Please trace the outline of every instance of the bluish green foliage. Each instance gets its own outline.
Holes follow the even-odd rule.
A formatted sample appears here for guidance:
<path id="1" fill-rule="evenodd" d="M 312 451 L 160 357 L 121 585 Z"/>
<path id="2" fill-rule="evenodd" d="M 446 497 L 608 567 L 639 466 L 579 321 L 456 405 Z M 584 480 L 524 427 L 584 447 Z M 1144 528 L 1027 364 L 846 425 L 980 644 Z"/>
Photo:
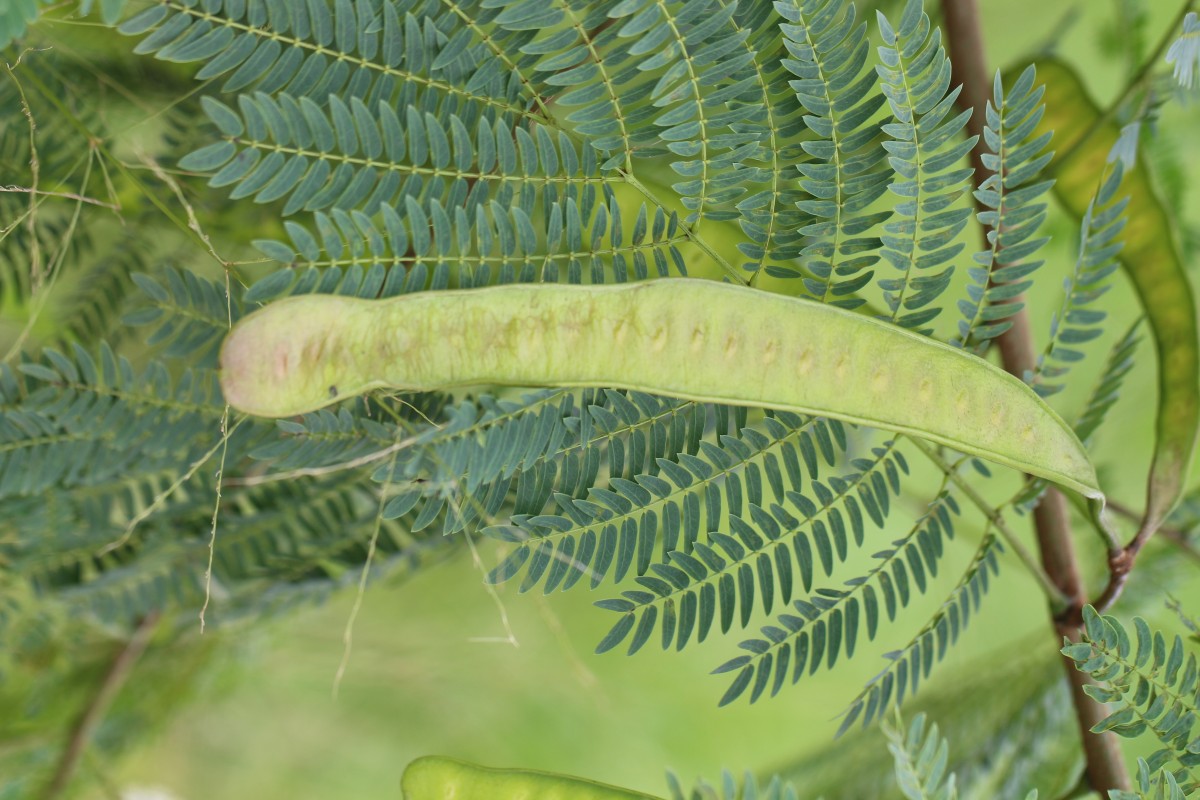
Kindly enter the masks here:
<path id="1" fill-rule="evenodd" d="M 1128 204 L 1128 197 L 1116 197 L 1123 175 L 1123 169 L 1119 162 L 1111 167 L 1102 180 L 1096 195 L 1089 204 L 1081 225 L 1079 250 L 1074 270 L 1070 278 L 1064 281 L 1064 297 L 1060 308 L 1053 318 L 1048 341 L 1038 360 L 1034 375 L 1029 378 L 1036 391 L 1043 396 L 1050 396 L 1065 387 L 1064 379 L 1072 365 L 1084 359 L 1086 354 L 1079 347 L 1096 339 L 1103 333 L 1102 323 L 1108 315 L 1103 309 L 1090 307 L 1111 288 L 1110 278 L 1119 266 L 1117 258 L 1123 246 L 1120 236 L 1126 224 L 1125 210 Z"/>
<path id="2" fill-rule="evenodd" d="M 933 304 L 948 286 L 954 267 L 948 263 L 963 250 L 964 244 L 954 241 L 970 219 L 971 210 L 965 202 L 972 170 L 960 163 L 975 144 L 974 137 L 960 138 L 971 111 L 953 112 L 960 88 L 949 89 L 951 66 L 941 41 L 941 31 L 932 27 L 920 0 L 908 0 L 895 28 L 881 12 L 878 18 L 884 45 L 879 48 L 879 81 L 895 119 L 884 126 L 889 163 L 896 174 L 889 188 L 898 197 L 893 218 L 884 226 L 883 257 L 901 275 L 880 280 L 892 322 L 925 332 L 941 309 Z"/>
<path id="3" fill-rule="evenodd" d="M 970 622 L 999 567 L 998 559 L 1004 548 L 996 534 L 989 530 L 981 540 L 970 563 L 939 609 L 903 648 L 884 654 L 889 664 L 872 679 L 848 708 L 839 729 L 840 734 L 859 721 L 865 726 L 877 719 L 893 704 L 900 705 L 905 697 L 916 693 L 923 680 L 928 678 L 933 666 L 944 658 L 947 651 Z"/>
<path id="4" fill-rule="evenodd" d="M 1053 153 L 1043 152 L 1051 139 L 1051 133 L 1033 134 L 1045 110 L 1039 103 L 1044 90 L 1034 85 L 1035 69 L 1031 66 L 1020 76 L 1006 95 L 999 71 L 995 78 L 992 101 L 988 103 L 984 139 L 988 151 L 981 156 L 985 167 L 992 172 L 974 193 L 977 201 L 989 210 L 978 212 L 979 222 L 986 228 L 989 248 L 974 255 L 975 266 L 969 269 L 968 299 L 959 301 L 958 341 L 964 346 L 979 348 L 1011 327 L 1007 319 L 1024 308 L 1020 296 L 1033 285 L 1030 277 L 1044 262 L 1030 260 L 1049 238 L 1037 236 L 1045 219 L 1046 203 L 1036 201 L 1049 189 L 1053 181 L 1037 181 L 1040 172 L 1049 162 Z"/>
<path id="5" fill-rule="evenodd" d="M 291 294 L 340 294 L 366 298 L 517 282 L 609 283 L 691 273 L 768 286 L 870 314 L 865 298 L 882 296 L 893 323 L 932 334 L 970 223 L 990 229 L 991 248 L 975 257 L 958 341 L 976 349 L 1001 333 L 1036 265 L 1047 138 L 1030 134 L 1042 111 L 1034 73 L 996 87 L 986 135 L 993 175 L 976 196 L 989 210 L 973 216 L 965 156 L 971 146 L 942 41 L 918 0 L 909 0 L 896 20 L 866 20 L 844 0 L 305 0 L 164 0 L 135 9 L 120 27 L 135 52 L 172 63 L 170 74 L 205 82 L 187 110 L 186 150 L 180 195 L 144 191 L 126 174 L 119 187 L 178 216 L 181 197 L 203 218 L 211 198 L 233 198 L 233 214 L 258 215 L 266 232 L 244 236 L 273 264 L 271 273 L 233 262 L 222 275 L 116 257 L 82 287 L 80 303 L 97 309 L 70 328 L 87 346 L 45 350 L 0 373 L 0 502 L 19 511 L 19 546 L 1 551 L 33 592 L 119 629 L 154 607 L 195 610 L 209 589 L 203 572 L 214 527 L 212 623 L 317 600 L 358 578 L 417 568 L 480 532 L 496 543 L 488 580 L 546 593 L 626 582 L 598 603 L 614 621 L 597 650 L 677 649 L 749 626 L 756 611 L 775 616 L 718 670 L 730 679 L 721 702 L 757 698 L 842 663 L 872 642 L 896 640 L 885 667 L 851 703 L 843 727 L 873 721 L 916 690 L 970 622 L 999 564 L 1000 532 L 959 523 L 971 477 L 931 457 L 941 482 L 932 496 L 908 496 L 913 443 L 823 420 L 611 390 L 378 395 L 274 423 L 229 417 L 213 383 L 213 354 L 231 324 L 260 305 Z M 1059 381 L 1074 342 L 1099 324 L 1092 307 L 1119 231 L 1109 189 L 1085 224 L 1084 249 L 1040 377 Z M 1080 425 L 1089 434 L 1115 399 L 1134 339 L 1119 344 Z M 929 592 L 947 599 L 912 632 L 897 624 L 898 613 Z M 123 354 L 112 323 L 120 312 L 146 346 Z M 25 170 L 30 154 L 5 137 L 2 164 Z M 973 539 L 962 555 L 945 546 L 957 526 Z M 865 548 L 874 560 L 855 574 L 837 572 Z M 53 98 L 53 75 L 28 85 Z M 141 290 L 132 305 L 113 281 Z"/>
<path id="6" fill-rule="evenodd" d="M 1151 770 L 1146 760 L 1139 758 L 1136 791 L 1111 790 L 1109 794 L 1110 800 L 1184 800 L 1188 796 L 1173 774 L 1166 769 Z"/>
<path id="7" fill-rule="evenodd" d="M 878 526 L 889 506 L 890 495 L 899 491 L 899 471 L 905 464 L 890 445 L 876 450 L 873 458 L 856 460 L 853 466 L 860 471 L 818 480 L 815 442 L 824 441 L 825 456 L 831 463 L 828 433 L 821 435 L 823 421 L 793 422 L 792 427 L 772 419 L 766 427 L 771 437 L 746 428 L 741 446 L 733 439 L 725 440 L 729 450 L 741 456 L 745 469 L 728 470 L 738 463 L 714 448 L 707 449 L 711 467 L 699 461 L 685 461 L 693 475 L 671 470 L 681 484 L 701 490 L 683 503 L 685 547 L 670 550 L 667 563 L 652 566 L 653 575 L 637 579 L 643 590 L 627 590 L 620 599 L 602 601 L 599 605 L 623 615 L 598 649 L 607 651 L 621 642 L 638 623 L 629 652 L 638 650 L 653 630 L 660 612 L 663 647 L 682 648 L 694 634 L 702 641 L 719 613 L 722 633 L 728 631 L 736 617 L 744 628 L 754 609 L 756 593 L 765 612 L 773 610 L 777 584 L 779 603 L 790 603 L 795 584 L 810 592 L 817 562 L 826 576 L 848 555 L 851 536 L 856 546 L 862 543 L 865 531 L 864 514 Z M 715 523 L 728 514 L 726 524 L 709 531 L 705 541 L 693 541 L 704 505 L 703 518 Z M 705 491 L 705 486 L 726 471 L 724 493 Z M 764 468 L 772 497 L 765 499 L 760 466 Z M 800 453 L 804 453 L 806 468 L 798 469 Z M 723 493 L 727 510 L 720 509 Z M 719 672 L 736 668 L 727 664 Z M 779 468 L 786 464 L 788 477 Z M 743 509 L 743 479 L 746 505 Z"/>
<path id="8" fill-rule="evenodd" d="M 1167 53 L 1166 61 L 1174 65 L 1174 77 L 1181 86 L 1188 89 L 1192 88 L 1197 71 L 1200 70 L 1200 14 L 1190 12 L 1184 17 L 1181 36 L 1172 44 Z"/>
<path id="9" fill-rule="evenodd" d="M 885 100 L 877 88 L 875 73 L 866 67 L 869 51 L 865 22 L 856 25 L 855 7 L 830 0 L 776 2 L 776 9 L 790 24 L 781 25 L 790 57 L 782 63 L 798 78 L 788 82 L 806 111 L 805 123 L 822 138 L 801 144 L 812 160 L 796 165 L 803 177 L 800 185 L 812 198 L 799 201 L 799 207 L 815 219 L 800 231 L 810 240 L 801 253 L 814 277 L 805 279 L 805 289 L 820 301 L 847 308 L 859 307 L 864 300 L 854 294 L 873 279 L 871 268 L 878 260 L 879 237 L 864 235 L 891 215 L 870 207 L 885 191 L 891 176 L 883 168 L 880 126 L 876 113 Z"/>
<path id="10" fill-rule="evenodd" d="M 1166 787 L 1176 783 L 1185 796 L 1200 787 L 1197 777 L 1200 755 L 1193 731 L 1200 711 L 1200 668 L 1194 653 L 1188 652 L 1180 636 L 1169 639 L 1137 616 L 1133 621 L 1134 634 L 1131 638 L 1125 626 L 1114 617 L 1099 614 L 1089 606 L 1084 609 L 1085 632 L 1079 643 L 1064 642 L 1063 653 L 1075 661 L 1078 669 L 1089 674 L 1097 684 L 1084 688 L 1091 697 L 1110 706 L 1112 713 L 1094 727 L 1093 731 L 1112 731 L 1124 737 L 1137 737 L 1147 733 L 1153 734 L 1162 746 L 1144 762 L 1143 772 L 1153 774 L 1165 768 L 1171 775 L 1159 784 Z"/>
<path id="11" fill-rule="evenodd" d="M 864 575 L 846 581 L 844 588 L 824 587 L 793 604 L 793 612 L 780 614 L 776 624 L 762 629 L 765 638 L 744 641 L 740 646 L 749 653 L 720 666 L 718 672 L 738 672 L 724 699 L 729 703 L 753 685 L 750 699 L 755 700 L 769 684 L 774 695 L 790 680 L 792 684 L 824 667 L 833 668 L 844 647 L 846 658 L 852 657 L 862 630 L 870 641 L 875 639 L 883 614 L 889 622 L 936 578 L 945 540 L 954 536 L 953 517 L 959 511 L 955 498 L 944 488 L 923 516 L 917 519 L 903 537 L 892 542 L 890 547 L 873 554 L 878 563 Z M 876 460 L 884 462 L 895 454 L 888 448 L 876 450 Z M 857 463 L 869 475 L 876 465 L 863 459 Z M 811 592 L 811 580 L 804 582 L 804 592 Z M 845 550 L 841 540 L 837 539 L 839 556 Z M 807 541 L 796 550 L 807 554 Z M 814 527 L 815 532 L 824 536 L 824 526 Z M 856 546 L 862 544 L 858 528 L 855 539 Z"/>
<path id="12" fill-rule="evenodd" d="M 1102 370 L 1073 426 L 1076 434 L 1083 443 L 1088 443 L 1104 423 L 1109 413 L 1118 402 L 1125 379 L 1133 368 L 1135 354 L 1141 341 L 1140 332 L 1142 320 L 1138 319 L 1111 348 Z M 1022 491 L 1013 502 L 1014 507 L 1021 512 L 1031 511 L 1047 488 L 1047 482 L 1042 479 L 1029 479 Z M 1044 393 L 1052 394 L 1044 384 L 1034 384 Z"/>
<path id="13" fill-rule="evenodd" d="M 38 593 L 52 593 L 76 614 L 120 627 L 163 605 L 197 606 L 205 594 L 206 519 L 212 515 L 211 484 L 193 468 L 211 458 L 212 430 L 223 414 L 213 371 L 198 370 L 173 381 L 159 361 L 141 374 L 104 344 L 96 358 L 77 345 L 69 356 L 47 349 L 40 361 L 0 367 L 0 398 L 8 410 L 0 423 L 0 495 L 14 512 L 18 545 L 6 549 L 7 563 Z M 289 595 L 327 592 L 319 573 L 336 583 L 342 574 L 333 564 L 362 547 L 364 529 L 369 533 L 376 512 L 367 492 L 342 475 L 300 484 L 277 483 L 226 489 L 235 506 L 222 520 L 222 550 L 216 554 L 214 578 L 229 594 L 216 617 L 268 610 Z M 421 552 L 439 543 L 413 535 L 409 524 L 390 523 L 380 568 L 410 566 Z M 271 426 L 247 425 L 230 432 L 229 451 L 238 459 L 261 445 Z M 275 578 L 263 582 L 262 565 L 274 564 Z"/>
<path id="14" fill-rule="evenodd" d="M 1134 792 L 1128 792 L 1122 789 L 1112 789 L 1109 793 L 1110 800 L 1185 800 L 1187 796 L 1170 771 L 1163 769 L 1153 772 L 1144 758 L 1138 758 L 1138 786 Z"/>
<path id="15" fill-rule="evenodd" d="M 896 781 L 906 800 L 956 800 L 959 795 L 956 775 L 948 770 L 950 743 L 941 735 L 937 724 L 928 721 L 924 712 L 915 716 L 906 731 L 901 728 L 898 713 L 895 725 L 885 722 L 882 726 L 889 742 L 888 747 L 893 757 Z M 1025 795 L 1025 800 L 1037 800 L 1038 792 L 1035 788 Z"/>
<path id="16" fill-rule="evenodd" d="M 144 338 L 148 345 L 162 348 L 166 357 L 192 357 L 209 367 L 214 366 L 217 348 L 231 320 L 236 320 L 243 314 L 240 299 L 227 297 L 223 286 L 189 272 L 167 267 L 162 273 L 166 285 L 144 273 L 134 273 L 130 278 L 149 300 L 123 318 L 123 324 L 136 327 L 154 326 L 154 330 Z"/>
<path id="17" fill-rule="evenodd" d="M 926 725 L 927 720 L 924 714 L 918 714 L 905 732 L 891 725 L 884 725 L 884 730 L 889 740 L 888 747 L 893 757 L 897 782 L 904 796 L 909 800 L 956 800 L 958 794 L 955 775 L 947 772 L 949 743 L 940 735 L 937 724 Z"/>
<path id="18" fill-rule="evenodd" d="M 29 24 L 37 20 L 41 12 L 41 5 L 45 4 L 47 0 L 12 0 L 0 8 L 0 47 L 5 47 L 13 41 L 24 34 Z"/>
<path id="19" fill-rule="evenodd" d="M 770 780 L 764 784 L 759 782 L 752 773 L 745 773 L 740 782 L 730 771 L 723 771 L 719 787 L 702 780 L 698 781 L 690 792 L 686 792 L 677 777 L 671 772 L 667 776 L 670 793 L 669 800 L 798 800 L 799 795 L 793 783 L 783 781 L 777 776 L 772 776 Z"/>
<path id="20" fill-rule="evenodd" d="M 36 21 L 40 16 L 44 6 L 53 5 L 52 0 L 7 0 L 0 8 L 0 49 L 7 47 L 26 33 L 28 26 Z M 81 14 L 87 14 L 94 10 L 98 10 L 105 24 L 115 24 L 129 0 L 79 0 L 78 9 Z"/>
<path id="21" fill-rule="evenodd" d="M 1108 413 L 1118 401 L 1121 387 L 1125 378 L 1133 367 L 1135 353 L 1140 340 L 1139 336 L 1141 323 L 1140 318 L 1129 329 L 1112 347 L 1102 372 L 1074 426 L 1076 433 L 1082 441 L 1087 442 L 1102 425 Z"/>

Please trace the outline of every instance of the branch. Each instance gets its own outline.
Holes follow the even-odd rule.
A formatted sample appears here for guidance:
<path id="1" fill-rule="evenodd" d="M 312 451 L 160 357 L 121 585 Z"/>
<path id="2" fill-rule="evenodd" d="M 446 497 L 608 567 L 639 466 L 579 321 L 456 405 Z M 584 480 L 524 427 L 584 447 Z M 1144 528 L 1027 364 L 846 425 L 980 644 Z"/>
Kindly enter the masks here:
<path id="1" fill-rule="evenodd" d="M 1102 593 L 1092 604 L 1098 611 L 1103 612 L 1112 606 L 1122 593 L 1140 550 L 1156 531 L 1195 561 L 1200 562 L 1200 552 L 1189 540 L 1183 531 L 1172 528 L 1149 528 L 1142 526 L 1127 547 L 1109 557 L 1109 580 Z M 1123 505 L 1110 502 L 1108 507 L 1117 515 L 1139 522 L 1142 517 Z"/>
<path id="2" fill-rule="evenodd" d="M 67 192 L 47 191 L 33 188 L 10 185 L 8 186 L 0 186 L 0 192 L 7 193 L 17 193 L 30 194 L 45 197 L 51 197 L 71 200 L 101 207 L 115 211 L 121 211 L 119 206 L 79 194 Z"/>
<path id="3" fill-rule="evenodd" d="M 933 447 L 916 437 L 910 440 L 940 470 L 954 483 L 985 517 L 991 525 L 995 527 L 1018 558 L 1033 576 L 1046 595 L 1054 614 L 1064 613 L 1072 604 L 1073 598 L 1067 595 L 1051 579 L 1007 525 L 1000 510 L 990 505 L 958 471 L 944 460 Z"/>
<path id="4" fill-rule="evenodd" d="M 982 158 L 986 144 L 982 135 L 992 80 L 986 65 L 978 0 L 940 0 L 952 67 L 952 83 L 964 85 L 957 104 L 974 110 L 967 127 L 968 135 L 980 135 L 970 158 L 975 169 L 974 183 L 977 188 L 988 176 Z M 1074 551 L 1066 500 L 1058 490 L 1050 488 L 1034 511 L 1034 527 L 1043 568 L 1055 585 L 1070 601 L 1065 611 L 1052 615 L 1056 639 L 1078 640 L 1085 595 Z M 1103 792 L 1112 788 L 1129 789 L 1131 785 L 1115 735 L 1110 732 L 1094 735 L 1089 729 L 1107 716 L 1105 707 L 1087 696 L 1083 689 L 1090 679 L 1064 657 L 1063 662 L 1070 685 L 1086 763 L 1086 779 L 1093 789 Z M 1035 352 L 1026 309 L 1010 317 L 1013 326 L 999 337 L 997 343 L 1004 369 L 1020 379 L 1035 366 Z"/>
<path id="5" fill-rule="evenodd" d="M 1184 530 L 1178 528 L 1165 526 L 1158 529 L 1158 534 L 1180 549 L 1183 553 L 1193 560 L 1200 562 L 1200 550 L 1192 543 Z M 1107 507 L 1116 515 L 1134 522 L 1140 521 L 1144 516 L 1120 503 L 1110 500 Z"/>
<path id="6" fill-rule="evenodd" d="M 113 660 L 96 693 L 73 727 L 52 778 L 41 796 L 43 800 L 53 800 L 63 794 L 72 780 L 94 731 L 102 720 L 111 704 L 129 676 L 134 666 L 147 647 L 159 618 L 159 612 L 151 612 L 142 618 L 126 643 Z"/>

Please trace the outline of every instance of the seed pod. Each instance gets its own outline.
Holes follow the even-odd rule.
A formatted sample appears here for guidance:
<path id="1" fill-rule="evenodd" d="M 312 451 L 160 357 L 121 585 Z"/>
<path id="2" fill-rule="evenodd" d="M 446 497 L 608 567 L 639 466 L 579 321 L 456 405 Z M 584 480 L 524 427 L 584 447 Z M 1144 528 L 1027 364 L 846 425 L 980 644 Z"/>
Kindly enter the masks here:
<path id="1" fill-rule="evenodd" d="M 404 800 L 657 800 L 653 796 L 577 778 L 530 770 L 487 768 L 443 757 L 427 756 L 414 761 L 405 769 L 401 786 Z"/>
<path id="2" fill-rule="evenodd" d="M 372 389 L 423 391 L 475 385 L 614 387 L 709 402 L 761 407 L 825 416 L 920 437 L 1042 477 L 1092 498 L 1102 498 L 1089 457 L 1067 424 L 1020 380 L 961 350 L 866 317 L 829 306 L 729 284 L 689 279 L 669 279 L 611 286 L 523 285 L 412 294 L 379 301 L 316 294 L 283 299 L 246 317 L 230 332 L 221 350 L 221 384 L 228 404 L 258 416 L 279 417 L 305 413 Z"/>

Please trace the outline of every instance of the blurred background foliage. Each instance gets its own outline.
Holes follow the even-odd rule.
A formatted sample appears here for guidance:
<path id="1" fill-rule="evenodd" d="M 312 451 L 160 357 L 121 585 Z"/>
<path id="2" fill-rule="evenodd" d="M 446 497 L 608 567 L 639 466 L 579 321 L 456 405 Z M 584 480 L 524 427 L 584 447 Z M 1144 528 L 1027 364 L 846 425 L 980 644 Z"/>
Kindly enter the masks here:
<path id="1" fill-rule="evenodd" d="M 184 798 L 397 797 L 400 771 L 416 755 L 442 753 L 485 763 L 572 772 L 661 795 L 664 769 L 714 779 L 721 768 L 785 774 L 807 796 L 879 798 L 891 791 L 891 764 L 882 733 L 852 734 L 832 746 L 839 713 L 881 664 L 879 643 L 862 651 L 850 666 L 802 685 L 769 703 L 716 708 L 721 680 L 705 673 L 735 652 L 732 641 L 713 640 L 679 654 L 591 655 L 611 621 L 582 593 L 517 596 L 514 585 L 485 589 L 481 574 L 498 560 L 493 543 L 484 540 L 477 553 L 430 544 L 426 568 L 413 573 L 401 562 L 365 594 L 354 628 L 353 645 L 335 696 L 358 570 L 332 567 L 322 585 L 300 598 L 281 597 L 277 616 L 252 626 L 239 621 L 200 633 L 198 585 L 207 551 L 203 540 L 185 552 L 189 578 L 167 571 L 190 611 L 152 625 L 149 645 L 102 723 L 80 768 L 79 796 Z M 194 69 L 131 54 L 131 42 L 64 6 L 50 11 L 5 58 L 10 67 L 0 83 L 0 184 L 28 186 L 30 126 L 35 126 L 41 180 L 64 176 L 63 191 L 95 203 L 43 203 L 33 239 L 20 224 L 0 244 L 0 353 L 105 337 L 133 361 L 146 352 L 143 329 L 122 326 L 118 313 L 137 291 L 130 274 L 171 265 L 219 280 L 222 272 L 187 225 L 190 204 L 215 250 L 255 277 L 270 270 L 248 242 L 283 236 L 277 216 L 269 207 L 234 201 L 175 170 L 177 157 L 202 144 Z M 989 630 L 989 644 L 969 634 L 950 656 L 938 682 L 916 703 L 940 723 L 975 797 L 1017 797 L 1036 784 L 1051 798 L 1070 787 L 1077 747 L 1041 596 L 1025 573 L 1014 569 L 996 583 L 975 624 Z M 101 682 L 124 636 L 71 618 L 44 620 L 31 598 L 14 589 L 0 610 L 14 621 L 0 647 L 0 798 L 22 797 L 53 764 L 73 722 Z M 1176 10 L 1171 2 L 1124 0 L 1047 4 L 1038 0 L 983 0 L 989 62 L 1004 68 L 1049 48 L 1075 63 L 1101 104 L 1115 96 Z M 1200 160 L 1195 143 L 1200 104 L 1170 104 L 1142 141 L 1168 205 L 1176 211 L 1194 279 L 1200 240 Z M 1154 388 L 1149 361 L 1139 364 L 1096 448 L 1107 481 L 1131 507 L 1139 504 Z M 1186 606 L 1200 607 L 1194 564 L 1155 559 L 1161 542 L 1136 574 L 1129 608 L 1170 622 L 1160 590 L 1173 587 Z M 211 474 L 200 473 L 183 490 L 196 500 L 178 521 L 205 533 L 212 507 Z M 1077 234 L 1073 222 L 1053 215 L 1049 264 L 1071 264 Z M 1044 329 L 1058 300 L 1056 280 L 1045 280 L 1029 302 L 1035 329 Z M 0 192 L 0 228 L 27 212 L 28 197 Z M 70 267 L 30 272 L 30 253 L 38 250 Z M 937 600 L 933 593 L 903 612 L 912 620 L 925 619 Z M 1113 330 L 1123 329 L 1137 313 L 1113 307 Z M 685 251 L 694 274 L 707 268 L 700 253 Z M 970 535 L 947 544 L 969 557 Z M 1044 754 L 1040 765 L 1022 756 L 1034 750 Z M 220 419 L 203 419 L 217 439 Z M 12 534 L 0 519 L 0 545 Z M 6 519 L 33 512 L 10 507 Z"/>

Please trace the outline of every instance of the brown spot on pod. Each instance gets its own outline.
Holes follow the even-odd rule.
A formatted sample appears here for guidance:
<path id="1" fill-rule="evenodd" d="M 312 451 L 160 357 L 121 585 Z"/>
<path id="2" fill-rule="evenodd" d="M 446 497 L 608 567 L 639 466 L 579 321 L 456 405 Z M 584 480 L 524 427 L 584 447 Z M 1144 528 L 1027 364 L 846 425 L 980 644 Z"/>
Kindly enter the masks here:
<path id="1" fill-rule="evenodd" d="M 274 369 L 273 373 L 276 380 L 281 382 L 286 379 L 289 371 L 291 351 L 290 343 L 286 340 L 280 342 L 276 345 L 273 360 Z"/>

